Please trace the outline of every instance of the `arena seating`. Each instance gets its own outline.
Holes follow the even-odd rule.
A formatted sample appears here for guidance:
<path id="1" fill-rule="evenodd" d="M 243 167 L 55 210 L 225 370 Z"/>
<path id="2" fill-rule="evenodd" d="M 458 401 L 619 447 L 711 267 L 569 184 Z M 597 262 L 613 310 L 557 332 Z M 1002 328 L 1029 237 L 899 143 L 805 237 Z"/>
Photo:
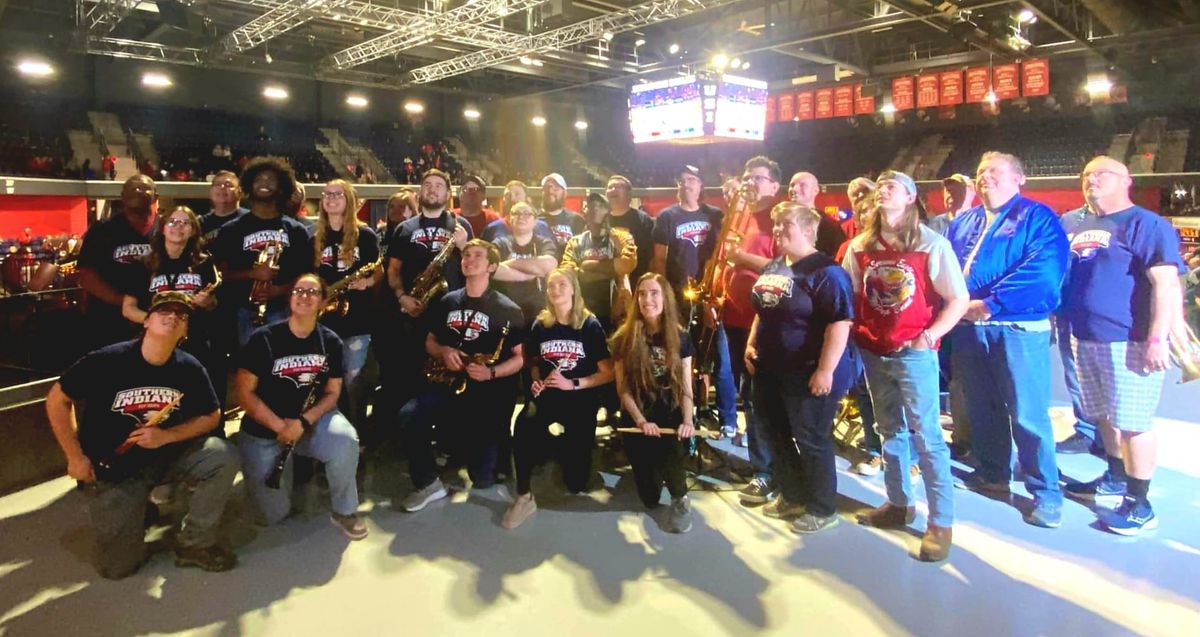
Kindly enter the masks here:
<path id="1" fill-rule="evenodd" d="M 78 105 L 43 100 L 8 100 L 0 108 L 0 175 L 39 177 L 78 178 L 80 168 L 71 162 L 71 148 L 65 133 L 67 129 L 76 126 L 86 127 L 86 110 Z M 91 168 L 99 173 L 98 158 L 93 159 Z"/>

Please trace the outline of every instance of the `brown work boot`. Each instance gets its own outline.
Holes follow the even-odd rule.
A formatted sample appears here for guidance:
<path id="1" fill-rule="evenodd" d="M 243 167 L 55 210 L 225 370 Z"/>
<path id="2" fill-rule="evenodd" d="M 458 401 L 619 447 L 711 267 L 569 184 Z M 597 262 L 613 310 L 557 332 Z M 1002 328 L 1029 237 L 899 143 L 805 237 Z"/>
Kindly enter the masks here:
<path id="1" fill-rule="evenodd" d="M 947 558 L 952 544 L 952 528 L 928 524 L 920 546 L 919 559 L 926 562 L 938 562 Z"/>
<path id="2" fill-rule="evenodd" d="M 866 512 L 859 513 L 856 517 L 857 522 L 862 525 L 880 528 L 901 528 L 912 522 L 915 517 L 915 506 L 901 507 L 888 502 L 881 506 Z"/>

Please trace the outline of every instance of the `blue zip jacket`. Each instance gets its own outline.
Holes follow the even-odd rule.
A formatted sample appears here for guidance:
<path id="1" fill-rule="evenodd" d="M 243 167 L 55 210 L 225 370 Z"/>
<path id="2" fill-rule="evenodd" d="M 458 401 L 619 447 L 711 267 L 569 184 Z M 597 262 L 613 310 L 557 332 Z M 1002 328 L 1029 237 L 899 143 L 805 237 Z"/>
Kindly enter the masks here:
<path id="1" fill-rule="evenodd" d="M 990 321 L 1029 321 L 1045 319 L 1060 304 L 1061 290 L 1069 262 L 1069 244 L 1059 219 L 1048 207 L 1018 194 L 998 209 L 995 222 L 988 229 L 985 209 L 981 204 L 959 215 L 951 222 L 946 235 L 961 265 L 965 266 L 967 259 L 980 239 L 984 242 L 965 277 L 971 300 L 983 300 L 991 313 Z"/>

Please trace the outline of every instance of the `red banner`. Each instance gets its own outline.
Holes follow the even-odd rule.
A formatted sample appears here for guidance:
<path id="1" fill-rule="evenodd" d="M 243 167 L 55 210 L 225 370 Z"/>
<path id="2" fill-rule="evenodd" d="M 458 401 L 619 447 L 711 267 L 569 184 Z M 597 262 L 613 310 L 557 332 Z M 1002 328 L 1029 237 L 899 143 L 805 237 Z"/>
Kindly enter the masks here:
<path id="1" fill-rule="evenodd" d="M 818 89 L 815 93 L 815 117 L 818 119 L 831 118 L 834 116 L 834 91 L 831 87 L 824 89 Z"/>
<path id="2" fill-rule="evenodd" d="M 766 121 L 768 124 L 777 122 L 777 106 L 778 96 L 768 96 L 766 104 Z"/>
<path id="3" fill-rule="evenodd" d="M 834 89 L 834 117 L 851 117 L 854 113 L 855 86 L 839 86 Z"/>
<path id="4" fill-rule="evenodd" d="M 963 75 L 961 70 L 955 70 L 953 71 L 943 72 L 939 74 L 939 85 L 940 89 L 939 106 L 951 106 L 963 103 Z"/>
<path id="5" fill-rule="evenodd" d="M 1014 99 L 1020 96 L 1019 83 L 1019 72 L 1018 65 L 1014 64 L 1006 64 L 1004 65 L 996 65 L 993 69 L 993 88 L 998 100 Z"/>
<path id="6" fill-rule="evenodd" d="M 875 113 L 875 96 L 864 96 L 862 93 L 863 85 L 860 83 L 854 86 L 855 99 L 854 104 L 854 111 L 856 115 L 866 115 Z"/>
<path id="7" fill-rule="evenodd" d="M 792 121 L 794 116 L 794 99 L 793 94 L 781 94 L 778 99 L 778 120 L 782 122 Z"/>
<path id="8" fill-rule="evenodd" d="M 937 74 L 917 76 L 917 95 L 916 104 L 918 108 L 928 108 L 938 106 L 940 97 L 939 90 L 939 79 Z"/>
<path id="9" fill-rule="evenodd" d="M 814 91 L 805 91 L 796 94 L 796 110 L 797 116 L 801 121 L 812 120 L 814 117 Z"/>
<path id="10" fill-rule="evenodd" d="M 907 110 L 914 108 L 914 81 L 912 76 L 895 77 L 892 82 L 892 105 L 896 111 Z"/>
<path id="11" fill-rule="evenodd" d="M 1029 59 L 1022 64 L 1022 94 L 1027 97 L 1036 96 L 1043 96 L 1049 94 L 1050 69 L 1047 59 Z"/>
<path id="12" fill-rule="evenodd" d="M 991 90 L 991 75 L 989 67 L 975 67 L 966 69 L 965 78 L 965 101 L 968 103 L 981 103 L 986 101 L 987 92 Z"/>

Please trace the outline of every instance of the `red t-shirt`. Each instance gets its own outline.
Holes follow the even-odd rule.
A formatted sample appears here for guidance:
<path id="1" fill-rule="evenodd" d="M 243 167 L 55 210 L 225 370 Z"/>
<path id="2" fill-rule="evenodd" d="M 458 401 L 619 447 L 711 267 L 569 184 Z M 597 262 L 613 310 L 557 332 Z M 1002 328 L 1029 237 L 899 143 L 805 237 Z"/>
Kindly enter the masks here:
<path id="1" fill-rule="evenodd" d="M 488 208 L 484 208 L 480 214 L 472 217 L 461 214 L 461 209 L 456 209 L 452 211 L 470 224 L 474 238 L 479 238 L 487 224 L 500 219 L 500 215 Z"/>
<path id="2" fill-rule="evenodd" d="M 931 322 L 941 303 L 941 299 L 935 290 L 929 277 L 929 253 L 920 251 L 902 252 L 894 250 L 880 238 L 864 250 L 851 253 L 863 277 L 861 288 L 855 299 L 855 343 L 879 356 L 895 352 L 907 342 L 917 337 Z"/>
<path id="3" fill-rule="evenodd" d="M 725 299 L 723 307 L 723 321 L 725 325 L 749 330 L 755 315 L 755 309 L 751 301 L 751 290 L 761 273 L 740 266 L 726 270 Z M 754 214 L 746 225 L 741 244 L 743 253 L 774 259 L 776 255 L 776 249 L 772 231 L 773 225 L 769 207 Z"/>

